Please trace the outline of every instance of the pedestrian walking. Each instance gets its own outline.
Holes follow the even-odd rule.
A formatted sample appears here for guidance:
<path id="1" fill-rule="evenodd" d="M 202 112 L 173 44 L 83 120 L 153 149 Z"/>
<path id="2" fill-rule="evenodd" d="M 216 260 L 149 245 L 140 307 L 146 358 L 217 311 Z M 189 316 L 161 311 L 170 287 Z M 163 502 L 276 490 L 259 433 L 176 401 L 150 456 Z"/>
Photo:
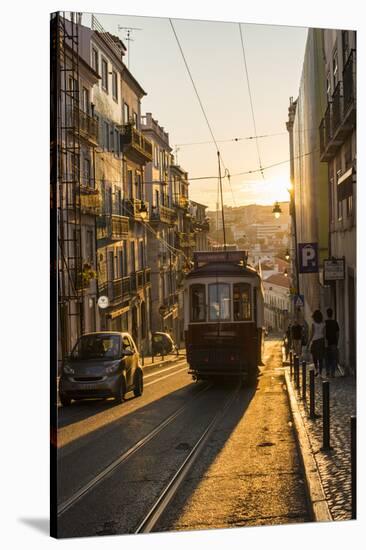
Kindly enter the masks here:
<path id="1" fill-rule="evenodd" d="M 310 339 L 309 338 L 308 350 L 310 346 L 310 352 L 311 352 L 315 369 L 315 376 L 322 375 L 324 365 L 325 351 L 325 325 L 323 321 L 323 316 L 320 310 L 315 310 L 312 316 L 313 322 L 311 326 Z"/>
<path id="2" fill-rule="evenodd" d="M 302 350 L 302 327 L 298 321 L 299 320 L 295 320 L 291 328 L 291 333 L 292 347 L 294 351 L 295 354 L 299 357 L 301 356 Z"/>
<path id="3" fill-rule="evenodd" d="M 339 333 L 340 331 L 338 323 L 333 317 L 333 311 L 330 307 L 327 310 L 327 318 L 325 322 L 325 328 L 326 350 L 325 358 L 326 360 L 326 370 L 327 376 L 334 377 L 336 372 L 338 357 L 338 347 Z"/>

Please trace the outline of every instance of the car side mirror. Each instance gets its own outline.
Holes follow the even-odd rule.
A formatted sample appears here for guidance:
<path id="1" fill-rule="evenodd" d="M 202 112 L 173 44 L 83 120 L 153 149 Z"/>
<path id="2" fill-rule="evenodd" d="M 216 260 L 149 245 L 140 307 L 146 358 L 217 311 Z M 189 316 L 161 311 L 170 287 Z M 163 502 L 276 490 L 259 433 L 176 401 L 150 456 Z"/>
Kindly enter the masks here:
<path id="1" fill-rule="evenodd" d="M 131 356 L 135 353 L 130 349 L 127 349 L 123 350 L 122 354 L 124 355 L 122 356 Z"/>

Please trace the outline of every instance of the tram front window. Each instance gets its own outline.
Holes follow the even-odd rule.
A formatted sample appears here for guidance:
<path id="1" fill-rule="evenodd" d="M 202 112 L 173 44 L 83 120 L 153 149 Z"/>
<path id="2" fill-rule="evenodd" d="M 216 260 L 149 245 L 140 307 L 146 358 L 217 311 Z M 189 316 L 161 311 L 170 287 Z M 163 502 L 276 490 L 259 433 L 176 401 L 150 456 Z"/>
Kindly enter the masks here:
<path id="1" fill-rule="evenodd" d="M 233 285 L 233 305 L 234 321 L 243 321 L 251 319 L 251 314 L 250 291 L 250 285 L 245 283 L 237 283 Z"/>
<path id="2" fill-rule="evenodd" d="M 209 284 L 209 320 L 211 321 L 230 320 L 230 285 L 225 283 L 218 283 L 214 284 Z"/>
<path id="3" fill-rule="evenodd" d="M 191 322 L 202 322 L 206 321 L 206 306 L 205 289 L 205 285 L 198 284 L 191 286 L 190 294 L 191 310 Z"/>

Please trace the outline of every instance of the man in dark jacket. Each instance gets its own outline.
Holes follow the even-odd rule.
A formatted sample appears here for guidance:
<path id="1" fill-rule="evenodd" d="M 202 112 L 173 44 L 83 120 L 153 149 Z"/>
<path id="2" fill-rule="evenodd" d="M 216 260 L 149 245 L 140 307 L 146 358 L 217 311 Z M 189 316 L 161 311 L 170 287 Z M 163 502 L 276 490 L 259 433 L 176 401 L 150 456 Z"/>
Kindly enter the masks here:
<path id="1" fill-rule="evenodd" d="M 332 318 L 333 316 L 333 311 L 330 307 L 327 310 L 327 319 L 325 322 L 325 327 L 326 351 L 326 372 L 327 376 L 334 377 L 336 370 L 338 358 L 338 350 L 339 330 L 339 326 L 336 320 Z"/>

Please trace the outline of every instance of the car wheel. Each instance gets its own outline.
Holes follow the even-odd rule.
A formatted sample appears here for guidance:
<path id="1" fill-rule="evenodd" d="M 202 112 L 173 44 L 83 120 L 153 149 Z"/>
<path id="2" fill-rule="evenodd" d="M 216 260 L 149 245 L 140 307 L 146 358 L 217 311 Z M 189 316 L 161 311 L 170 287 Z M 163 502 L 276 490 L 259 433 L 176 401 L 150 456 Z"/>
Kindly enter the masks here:
<path id="1" fill-rule="evenodd" d="M 71 405 L 71 398 L 67 397 L 65 394 L 59 393 L 60 401 L 63 407 L 66 407 Z"/>
<path id="2" fill-rule="evenodd" d="M 116 402 L 119 404 L 123 403 L 125 399 L 126 390 L 126 386 L 124 378 L 122 378 L 121 381 L 119 388 L 118 394 L 116 396 Z"/>
<path id="3" fill-rule="evenodd" d="M 138 397 L 142 395 L 143 391 L 143 378 L 142 374 L 140 370 L 137 370 L 135 376 L 135 380 L 133 392 L 135 397 Z"/>

